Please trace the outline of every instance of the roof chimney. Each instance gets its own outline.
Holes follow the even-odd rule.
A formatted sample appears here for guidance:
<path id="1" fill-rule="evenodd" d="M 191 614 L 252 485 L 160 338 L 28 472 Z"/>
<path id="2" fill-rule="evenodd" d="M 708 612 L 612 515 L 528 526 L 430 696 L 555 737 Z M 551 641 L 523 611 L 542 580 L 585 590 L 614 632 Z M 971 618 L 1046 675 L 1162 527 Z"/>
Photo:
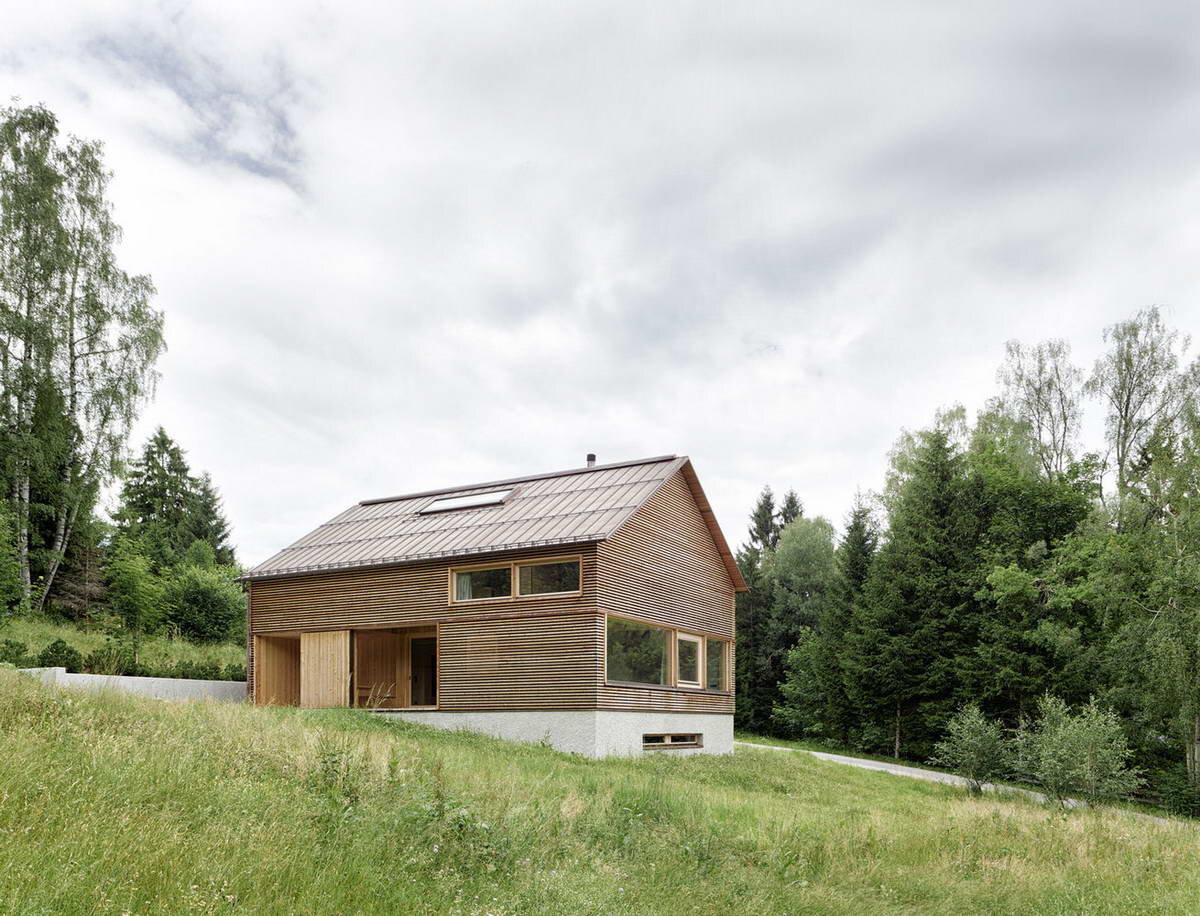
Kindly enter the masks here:
<path id="1" fill-rule="evenodd" d="M 586 463 L 587 467 L 594 467 L 596 463 L 596 455 L 593 453 L 588 453 L 586 457 Z"/>

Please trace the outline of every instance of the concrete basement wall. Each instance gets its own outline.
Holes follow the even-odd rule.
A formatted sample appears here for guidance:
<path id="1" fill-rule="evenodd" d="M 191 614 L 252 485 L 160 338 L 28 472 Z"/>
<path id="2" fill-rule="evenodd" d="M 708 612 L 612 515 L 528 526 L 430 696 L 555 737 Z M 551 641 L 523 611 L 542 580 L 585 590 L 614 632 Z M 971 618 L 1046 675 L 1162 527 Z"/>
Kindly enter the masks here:
<path id="1" fill-rule="evenodd" d="M 241 702 L 247 699 L 246 681 L 231 681 L 99 675 L 67 672 L 63 667 L 46 668 L 17 669 L 23 673 L 37 677 L 45 683 L 55 686 L 96 691 L 103 690 L 115 690 L 165 700 L 188 700 L 209 699 L 227 702 Z"/>
<path id="2" fill-rule="evenodd" d="M 643 754 L 642 739 L 643 734 L 675 733 L 703 735 L 703 748 L 681 748 L 652 751 L 671 755 L 706 754 L 727 754 L 733 752 L 733 717 L 729 715 L 658 712 L 625 712 L 598 710 L 577 710 L 449 712 L 435 711 L 377 710 L 379 715 L 448 730 L 479 732 L 508 740 L 531 743 L 546 743 L 558 750 L 595 758 L 613 756 L 634 756 Z"/>

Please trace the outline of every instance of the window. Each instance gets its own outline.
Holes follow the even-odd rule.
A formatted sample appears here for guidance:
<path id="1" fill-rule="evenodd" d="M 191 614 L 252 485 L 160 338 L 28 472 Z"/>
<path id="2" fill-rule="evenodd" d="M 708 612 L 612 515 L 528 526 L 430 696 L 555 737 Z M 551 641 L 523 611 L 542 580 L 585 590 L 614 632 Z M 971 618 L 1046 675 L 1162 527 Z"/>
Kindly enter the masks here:
<path id="1" fill-rule="evenodd" d="M 724 690 L 726 682 L 725 670 L 726 666 L 726 656 L 725 641 L 708 638 L 706 642 L 706 687 L 710 690 Z"/>
<path id="2" fill-rule="evenodd" d="M 418 511 L 418 514 L 429 514 L 458 509 L 471 508 L 501 504 L 512 493 L 512 489 L 506 489 L 497 491 L 459 496 L 444 497 L 436 500 Z"/>
<path id="3" fill-rule="evenodd" d="M 607 676 L 608 680 L 653 685 L 664 685 L 668 683 L 668 670 L 667 659 L 668 633 L 666 629 L 610 616 L 607 621 Z"/>
<path id="4" fill-rule="evenodd" d="M 690 747 L 695 748 L 703 746 L 703 734 L 644 734 L 643 739 L 643 749 L 648 750 L 656 749 L 685 748 Z"/>
<path id="5" fill-rule="evenodd" d="M 525 596 L 570 593 L 578 592 L 580 584 L 580 565 L 578 559 L 564 562 L 552 561 L 526 564 L 518 566 L 518 596 Z"/>
<path id="6" fill-rule="evenodd" d="M 512 571 L 510 566 L 454 571 L 454 601 L 492 600 L 500 598 L 512 598 Z"/>
<path id="7" fill-rule="evenodd" d="M 681 633 L 676 638 L 677 670 L 677 686 L 682 686 L 699 688 L 701 684 L 700 676 L 701 666 L 701 649 L 702 643 L 701 638 Z"/>

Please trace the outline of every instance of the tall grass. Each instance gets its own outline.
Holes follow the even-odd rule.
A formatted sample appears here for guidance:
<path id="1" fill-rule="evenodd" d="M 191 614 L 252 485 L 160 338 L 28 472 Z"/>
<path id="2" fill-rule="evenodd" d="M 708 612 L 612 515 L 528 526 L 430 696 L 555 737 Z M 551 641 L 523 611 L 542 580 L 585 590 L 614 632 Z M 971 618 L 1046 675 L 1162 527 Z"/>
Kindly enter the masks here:
<path id="1" fill-rule="evenodd" d="M 736 756 L 590 761 L 546 749 L 386 722 L 356 710 L 310 711 L 206 703 L 168 704 L 121 695 L 57 692 L 0 669 L 0 912 L 531 913 L 863 913 L 1022 913 L 1192 911 L 1200 893 L 1200 830 L 1187 822 L 1156 823 L 1102 810 L 1065 814 L 1019 801 L 969 798 L 955 790 L 776 752 L 740 750 Z"/>
<path id="2" fill-rule="evenodd" d="M 213 664 L 221 666 L 246 663 L 245 645 L 230 643 L 218 643 L 202 644 L 183 639 L 172 639 L 162 636 L 142 636 L 139 649 L 139 660 L 148 667 L 172 666 L 177 662 Z M 102 629 L 86 629 L 37 617 L 14 618 L 0 627 L 0 639 L 22 641 L 34 657 L 47 645 L 60 638 L 85 656 L 106 644 L 109 635 Z"/>

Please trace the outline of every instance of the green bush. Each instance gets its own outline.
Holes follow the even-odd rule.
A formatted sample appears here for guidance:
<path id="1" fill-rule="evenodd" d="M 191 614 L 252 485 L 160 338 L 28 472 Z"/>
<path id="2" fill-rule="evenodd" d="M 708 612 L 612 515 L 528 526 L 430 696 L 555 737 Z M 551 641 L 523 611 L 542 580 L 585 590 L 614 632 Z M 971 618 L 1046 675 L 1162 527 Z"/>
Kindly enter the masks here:
<path id="1" fill-rule="evenodd" d="M 83 660 L 80 653 L 61 639 L 56 639 L 45 647 L 37 657 L 37 667 L 64 667 L 70 672 L 80 672 L 83 667 Z"/>
<path id="2" fill-rule="evenodd" d="M 969 789 L 974 794 L 980 793 L 984 784 L 1002 778 L 1008 774 L 1010 754 L 1001 726 L 984 715 L 977 704 L 971 703 L 961 709 L 948 723 L 946 738 L 935 746 L 935 756 L 931 762 L 949 769 L 967 780 Z"/>
<path id="3" fill-rule="evenodd" d="M 1015 740 L 1014 761 L 1019 774 L 1040 786 L 1050 797 L 1065 805 L 1069 798 L 1077 797 L 1091 804 L 1127 797 L 1135 791 L 1142 782 L 1140 775 L 1128 765 L 1132 755 L 1119 719 L 1113 712 L 1100 708 L 1094 698 L 1075 714 L 1062 699 L 1048 695 L 1039 702 L 1039 720 L 1034 724 L 1022 723 Z"/>
<path id="4" fill-rule="evenodd" d="M 2 640 L 0 644 L 0 662 L 8 663 L 17 668 L 24 668 L 33 667 L 37 664 L 37 660 L 29 654 L 27 644 L 13 640 Z"/>
<path id="5" fill-rule="evenodd" d="M 88 654 L 84 660 L 83 667 L 87 672 L 102 675 L 128 675 L 136 668 L 132 649 L 122 643 L 110 638 L 106 644 Z"/>
<path id="6" fill-rule="evenodd" d="M 167 622 L 176 626 L 182 635 L 196 640 L 211 641 L 225 639 L 236 633 L 245 613 L 245 598 L 241 587 L 233 580 L 234 572 L 231 567 L 180 566 L 173 570 L 163 589 L 163 604 Z"/>

